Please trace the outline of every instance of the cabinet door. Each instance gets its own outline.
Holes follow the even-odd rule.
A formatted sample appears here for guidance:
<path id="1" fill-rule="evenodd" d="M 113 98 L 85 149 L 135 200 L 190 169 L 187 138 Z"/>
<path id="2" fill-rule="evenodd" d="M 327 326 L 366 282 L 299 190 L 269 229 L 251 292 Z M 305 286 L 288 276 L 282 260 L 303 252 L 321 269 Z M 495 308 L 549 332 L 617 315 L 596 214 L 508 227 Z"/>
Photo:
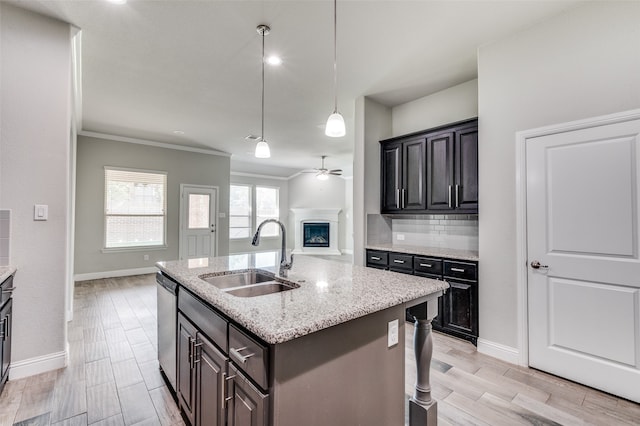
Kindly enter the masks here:
<path id="1" fill-rule="evenodd" d="M 465 335 L 477 337 L 478 333 L 477 287 L 477 282 L 469 282 L 455 281 L 445 278 L 448 282 L 450 286 L 444 298 L 444 316 L 442 319 L 442 326 L 447 329 Z"/>
<path id="2" fill-rule="evenodd" d="M 399 192 L 402 184 L 402 143 L 390 143 L 381 145 L 382 154 L 381 159 L 381 212 L 396 211 L 400 210 L 400 196 Z"/>
<path id="3" fill-rule="evenodd" d="M 233 398 L 230 402 L 228 418 L 228 426 L 264 426 L 268 424 L 268 396 L 263 394 L 232 364 L 229 365 L 230 378 L 233 378 L 231 382 Z"/>
<path id="4" fill-rule="evenodd" d="M 451 210 L 453 207 L 453 173 L 454 167 L 454 132 L 447 132 L 428 137 L 426 142 L 427 148 L 427 209 L 432 210 Z"/>
<path id="5" fill-rule="evenodd" d="M 196 401 L 197 420 L 195 425 L 220 426 L 225 426 L 225 406 L 224 383 L 226 377 L 227 365 L 227 358 L 207 339 L 199 332 L 197 342 L 197 357 L 195 361 L 197 382 Z"/>
<path id="6" fill-rule="evenodd" d="M 407 210 L 426 210 L 426 141 L 423 137 L 415 140 L 404 142 L 402 146 L 403 152 L 403 184 L 400 195 L 400 204 L 402 209 Z"/>
<path id="7" fill-rule="evenodd" d="M 180 405 L 192 425 L 195 425 L 195 396 L 196 390 L 194 362 L 194 347 L 197 331 L 194 325 L 180 313 L 178 313 L 178 340 L 177 344 L 178 348 L 178 365 L 177 392 Z"/>
<path id="8" fill-rule="evenodd" d="M 3 382 L 7 377 L 8 372 L 11 359 L 11 337 L 12 303 L 11 298 L 5 305 L 0 313 L 2 331 L 1 332 L 2 338 L 0 343 L 1 347 L 1 372 L 0 377 Z"/>
<path id="9" fill-rule="evenodd" d="M 455 202 L 456 208 L 473 211 L 477 211 L 478 207 L 478 131 L 477 126 L 456 132 L 455 147 L 455 157 L 456 161 L 455 168 L 456 172 L 455 187 Z"/>

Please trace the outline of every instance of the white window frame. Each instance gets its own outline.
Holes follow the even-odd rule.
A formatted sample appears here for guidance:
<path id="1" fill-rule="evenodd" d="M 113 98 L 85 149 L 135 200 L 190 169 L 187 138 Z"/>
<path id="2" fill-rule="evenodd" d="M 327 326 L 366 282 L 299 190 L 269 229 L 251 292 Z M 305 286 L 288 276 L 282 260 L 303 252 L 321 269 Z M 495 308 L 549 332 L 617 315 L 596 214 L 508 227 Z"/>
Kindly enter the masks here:
<path id="1" fill-rule="evenodd" d="M 104 166 L 104 177 L 103 216 L 103 246 L 102 253 L 115 252 L 142 251 L 163 250 L 167 248 L 167 199 L 168 173 L 164 171 L 141 169 L 117 167 L 115 166 Z M 107 218 L 110 216 L 107 212 L 107 170 L 118 171 L 164 175 L 163 215 L 142 215 L 145 216 L 161 216 L 163 219 L 163 244 L 120 247 L 107 247 Z"/>
<path id="2" fill-rule="evenodd" d="M 254 224 L 255 210 L 253 206 L 255 205 L 253 185 L 247 184 L 237 183 L 231 183 L 230 188 L 233 186 L 249 188 L 249 234 L 251 234 L 247 237 L 231 237 L 231 217 L 246 217 L 243 215 L 232 215 L 229 208 L 229 239 L 235 241 L 242 241 L 251 239 L 254 228 Z"/>
<path id="3" fill-rule="evenodd" d="M 250 188 L 250 233 L 249 237 L 243 238 L 229 238 L 233 241 L 247 241 L 252 239 L 256 231 L 259 224 L 257 221 L 257 193 L 256 189 L 259 187 L 262 188 L 275 189 L 276 193 L 278 209 L 278 220 L 281 220 L 280 191 L 280 187 L 276 186 L 252 184 L 240 183 L 230 183 L 230 186 L 242 186 Z M 277 234 L 273 236 L 261 236 L 261 239 L 271 239 L 280 238 L 280 228 L 277 226 Z M 231 214 L 229 214 L 230 218 Z"/>

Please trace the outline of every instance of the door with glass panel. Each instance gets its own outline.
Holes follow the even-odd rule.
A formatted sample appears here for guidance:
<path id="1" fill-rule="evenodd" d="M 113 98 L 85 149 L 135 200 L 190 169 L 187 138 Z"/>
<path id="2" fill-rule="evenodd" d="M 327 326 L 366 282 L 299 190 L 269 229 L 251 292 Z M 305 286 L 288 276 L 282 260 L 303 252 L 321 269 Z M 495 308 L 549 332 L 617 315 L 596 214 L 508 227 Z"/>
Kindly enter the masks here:
<path id="1" fill-rule="evenodd" d="M 193 185 L 181 185 L 181 204 L 180 245 L 180 259 L 211 257 L 216 255 L 217 231 L 217 189 L 213 187 Z"/>

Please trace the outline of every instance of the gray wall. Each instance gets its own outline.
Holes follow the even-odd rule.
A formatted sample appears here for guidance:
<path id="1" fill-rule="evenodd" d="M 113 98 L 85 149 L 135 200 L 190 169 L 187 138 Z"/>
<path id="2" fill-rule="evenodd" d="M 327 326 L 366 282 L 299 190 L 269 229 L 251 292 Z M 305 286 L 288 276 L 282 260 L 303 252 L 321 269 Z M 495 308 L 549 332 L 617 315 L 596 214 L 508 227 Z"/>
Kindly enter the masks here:
<path id="1" fill-rule="evenodd" d="M 604 2 L 578 7 L 512 36 L 479 49 L 479 179 L 481 200 L 479 213 L 480 285 L 480 336 L 484 339 L 513 347 L 517 347 L 516 252 L 515 174 L 515 133 L 521 130 L 627 110 L 640 108 L 640 2 Z"/>
<path id="2" fill-rule="evenodd" d="M 289 226 L 289 184 L 287 180 L 281 179 L 271 179 L 260 177 L 233 175 L 232 173 L 231 180 L 231 184 L 244 184 L 266 186 L 279 188 L 279 197 L 280 219 L 285 225 L 288 232 L 287 237 L 287 248 L 292 248 L 294 240 L 293 231 Z M 281 245 L 281 236 L 276 237 L 261 237 L 259 246 L 255 247 L 250 244 L 250 239 L 242 240 L 229 240 L 229 253 L 242 253 L 255 251 L 278 250 Z"/>
<path id="3" fill-rule="evenodd" d="M 225 218 L 218 218 L 218 255 L 228 255 L 228 226 L 230 159 L 226 157 L 110 140 L 82 136 L 78 138 L 77 161 L 75 244 L 75 274 L 84 274 L 152 267 L 156 261 L 178 259 L 179 251 L 179 206 L 180 184 L 210 185 L 218 187 L 218 207 L 220 213 L 225 213 Z M 159 250 L 147 250 L 103 253 L 104 239 L 104 166 L 115 166 L 129 168 L 165 171 L 167 175 L 167 248 Z M 149 261 L 144 260 L 143 255 L 149 255 Z"/>
<path id="4" fill-rule="evenodd" d="M 303 173 L 289 180 L 289 209 L 296 208 L 340 208 L 339 219 L 339 249 L 342 250 L 346 247 L 345 239 L 347 230 L 345 200 L 345 180 L 337 176 L 331 176 L 328 180 L 322 181 L 317 179 L 313 173 Z M 288 228 L 291 229 L 291 236 L 293 239 L 294 233 L 294 225 L 290 219 Z"/>
<path id="5" fill-rule="evenodd" d="M 15 281 L 17 289 L 14 294 L 12 364 L 42 356 L 51 356 L 50 368 L 58 362 L 63 361 L 66 341 L 65 312 L 69 186 L 70 114 L 71 75 L 70 64 L 70 30 L 69 25 L 0 2 L 0 69 L 2 93 L 0 107 L 2 122 L 0 137 L 0 171 L 0 207 L 12 210 L 12 262 L 18 269 Z M 48 204 L 50 220 L 42 222 L 33 221 L 34 204 Z"/>
<path id="6" fill-rule="evenodd" d="M 392 136 L 398 136 L 478 116 L 478 80 L 474 79 L 430 95 L 392 108 Z"/>

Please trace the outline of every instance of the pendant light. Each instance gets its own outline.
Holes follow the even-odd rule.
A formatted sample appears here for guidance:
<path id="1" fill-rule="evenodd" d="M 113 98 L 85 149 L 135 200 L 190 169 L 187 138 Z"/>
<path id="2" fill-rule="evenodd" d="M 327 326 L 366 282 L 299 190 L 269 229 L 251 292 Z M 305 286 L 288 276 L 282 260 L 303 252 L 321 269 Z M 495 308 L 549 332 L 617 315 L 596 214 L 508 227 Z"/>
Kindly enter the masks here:
<path id="1" fill-rule="evenodd" d="M 344 118 L 338 111 L 337 106 L 337 0 L 334 0 L 334 111 L 328 118 L 325 129 L 325 134 L 330 137 L 340 137 L 344 136 L 346 132 Z"/>
<path id="2" fill-rule="evenodd" d="M 266 25 L 260 25 L 257 27 L 257 31 L 262 37 L 262 85 L 261 108 L 261 136 L 256 146 L 255 153 L 255 158 L 270 158 L 270 151 L 269 146 L 264 137 L 264 115 L 265 93 L 265 57 L 264 53 L 265 49 L 265 44 L 264 40 L 265 36 L 269 34 L 270 30 L 270 27 Z"/>

